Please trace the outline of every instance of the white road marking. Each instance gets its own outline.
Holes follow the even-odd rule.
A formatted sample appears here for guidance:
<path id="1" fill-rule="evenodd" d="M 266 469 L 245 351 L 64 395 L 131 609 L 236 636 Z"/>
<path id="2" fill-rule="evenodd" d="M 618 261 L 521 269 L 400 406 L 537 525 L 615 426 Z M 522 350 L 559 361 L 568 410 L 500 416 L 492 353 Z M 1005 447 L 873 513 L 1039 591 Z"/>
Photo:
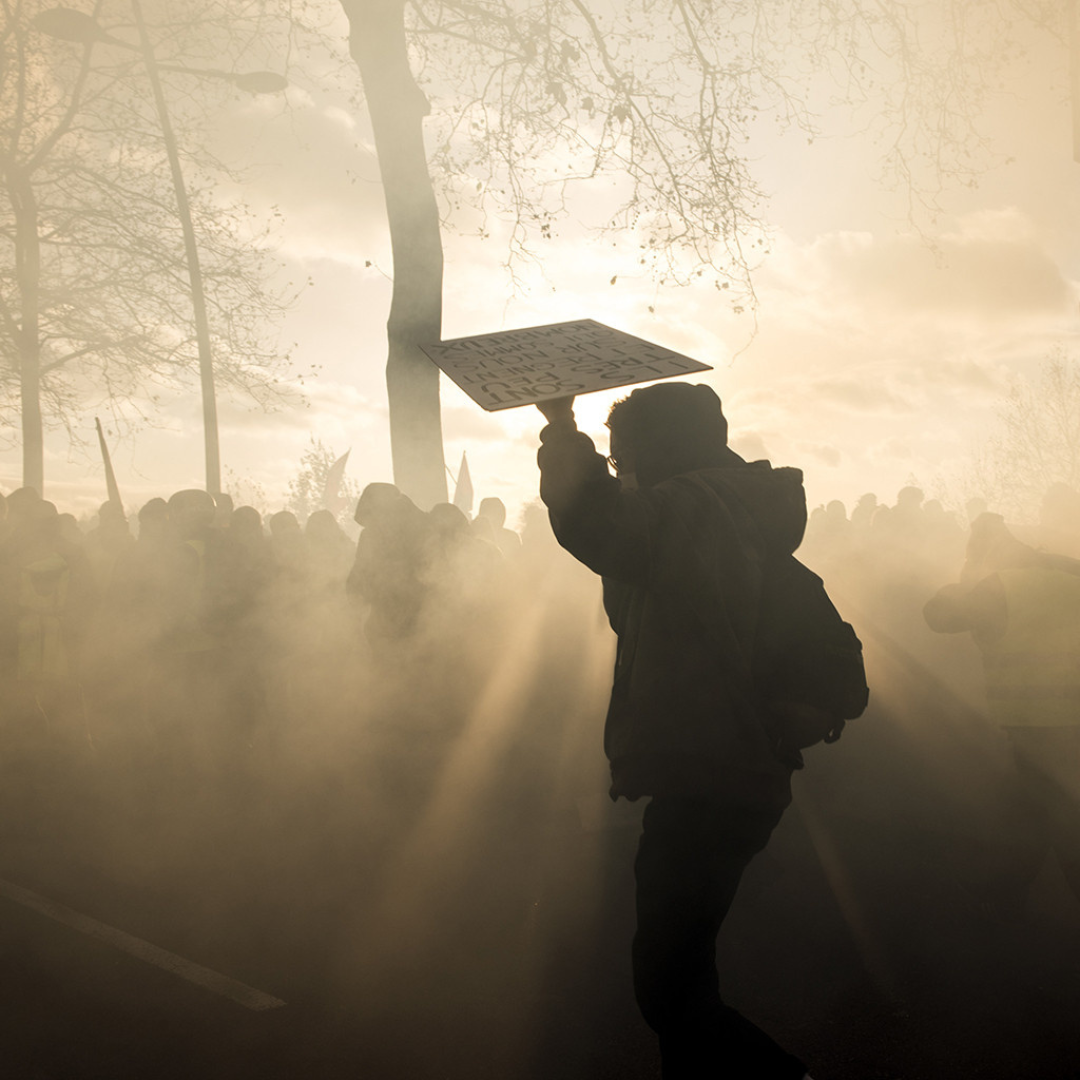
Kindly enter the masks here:
<path id="1" fill-rule="evenodd" d="M 128 954 L 255 1011 L 274 1009 L 286 1005 L 284 1001 L 184 958 L 0 878 L 0 895 L 74 929 L 105 942 Z"/>

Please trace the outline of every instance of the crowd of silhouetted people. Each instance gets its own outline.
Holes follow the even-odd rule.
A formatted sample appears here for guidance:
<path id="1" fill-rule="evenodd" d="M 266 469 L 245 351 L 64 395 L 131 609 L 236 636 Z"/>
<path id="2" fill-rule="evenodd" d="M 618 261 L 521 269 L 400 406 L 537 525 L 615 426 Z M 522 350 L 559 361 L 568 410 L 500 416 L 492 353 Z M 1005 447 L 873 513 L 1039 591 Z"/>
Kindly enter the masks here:
<path id="1" fill-rule="evenodd" d="M 355 510 L 358 540 L 327 510 L 317 510 L 303 521 L 287 510 L 271 514 L 193 489 L 147 501 L 130 520 L 117 502 L 105 502 L 93 521 L 81 523 L 27 487 L 0 498 L 0 734 L 8 764 L 20 755 L 94 756 L 137 749 L 177 769 L 226 770 L 300 732 L 325 741 L 329 713 L 360 723 L 388 685 L 408 686 L 416 713 L 437 713 L 442 703 L 477 693 L 506 640 L 515 596 L 541 592 L 553 566 L 570 563 L 555 544 L 541 507 L 526 507 L 522 536 L 505 527 L 506 508 L 498 498 L 483 499 L 474 518 L 448 503 L 423 512 L 391 484 L 367 486 Z"/>
<path id="2" fill-rule="evenodd" d="M 0 497 L 0 773 L 4 805 L 30 811 L 4 827 L 48 819 L 51 804 L 68 806 L 54 833 L 98 841 L 115 834 L 116 861 L 155 873 L 155 858 L 197 867 L 211 830 L 256 808 L 250 834 L 276 846 L 354 861 L 359 837 L 399 846 L 406 870 L 378 878 L 389 910 L 438 894 L 432 926 L 445 917 L 455 887 L 460 919 L 472 919 L 478 879 L 493 893 L 512 862 L 517 881 L 531 882 L 569 856 L 536 840 L 544 826 L 593 837 L 606 819 L 600 732 L 613 651 L 596 578 L 557 545 L 542 504 L 526 506 L 518 533 L 508 528 L 499 499 L 482 500 L 475 518 L 447 503 L 423 512 L 393 485 L 367 485 L 349 522 L 321 509 L 303 520 L 289 511 L 267 514 L 194 489 L 149 501 L 130 517 L 113 501 L 82 523 L 27 488 Z M 922 609 L 942 587 L 961 578 L 975 523 L 997 508 L 978 499 L 956 512 L 906 486 L 890 504 L 866 494 L 850 509 L 835 501 L 812 511 L 798 557 L 823 577 L 838 607 L 866 644 L 872 709 L 835 749 L 815 747 L 805 775 L 825 778 L 808 801 L 854 854 L 848 881 L 874 914 L 893 903 L 873 892 L 894 861 L 942 906 L 983 902 L 985 851 L 993 851 L 1009 808 L 989 804 L 1008 767 L 983 751 L 995 733 L 985 709 L 984 672 L 969 635 L 934 635 Z M 1080 557 L 1080 494 L 1060 484 L 1047 491 L 1038 523 L 1013 532 L 1032 548 Z M 69 794 L 83 787 L 121 791 L 109 815 Z M 373 891 L 375 861 L 359 861 Z M 918 942 L 903 938 L 904 956 L 918 956 Z M 99 823 L 73 827 L 79 813 Z M 401 940 L 391 935 L 397 966 Z"/>
<path id="3" fill-rule="evenodd" d="M 874 563 L 932 578 L 953 575 L 963 560 L 971 523 L 984 512 L 1004 512 L 978 496 L 966 501 L 963 511 L 947 510 L 939 499 L 927 499 L 919 487 L 907 486 L 899 490 L 894 506 L 881 503 L 873 492 L 862 495 L 849 512 L 838 499 L 814 509 L 810 515 L 805 539 L 799 554 L 806 562 L 823 565 L 837 574 L 844 565 Z M 1080 493 L 1062 482 L 1048 486 L 1041 500 L 1037 524 L 1014 526 L 1018 534 L 1038 548 L 1075 557 L 1080 555 Z"/>
<path id="4" fill-rule="evenodd" d="M 320 716 L 334 710 L 358 715 L 390 683 L 407 684 L 429 726 L 444 703 L 479 693 L 523 610 L 559 578 L 567 585 L 545 627 L 549 640 L 520 662 L 535 660 L 572 621 L 557 611 L 577 591 L 590 633 L 601 633 L 597 591 L 589 576 L 557 547 L 541 504 L 526 506 L 520 535 L 507 527 L 501 500 L 483 499 L 474 518 L 447 502 L 424 512 L 390 483 L 367 485 L 346 528 L 329 510 L 316 510 L 304 522 L 287 510 L 263 516 L 258 509 L 194 489 L 147 501 L 130 519 L 116 501 L 105 502 L 92 520 L 81 522 L 26 487 L 0 497 L 0 679 L 5 749 L 79 754 L 136 746 L 174 763 L 231 764 L 284 733 L 317 728 Z M 823 576 L 840 609 L 863 632 L 867 623 L 933 665 L 936 645 L 922 620 L 921 607 L 962 565 L 971 521 L 988 508 L 983 500 L 971 500 L 963 514 L 946 509 L 914 487 L 904 487 L 891 506 L 865 494 L 849 512 L 838 500 L 813 510 L 799 557 Z M 1060 483 L 1046 492 L 1039 525 L 1017 533 L 1039 548 L 1080 555 L 1080 495 Z"/>
<path id="5" fill-rule="evenodd" d="M 1063 483 L 1054 483 L 1043 492 L 1035 522 L 1014 523 L 1008 510 L 980 497 L 969 498 L 962 509 L 947 509 L 939 499 L 929 498 L 913 484 L 900 489 L 892 506 L 871 493 L 863 494 L 849 511 L 841 501 L 832 501 L 813 510 L 798 557 L 823 577 L 838 606 L 863 635 L 881 634 L 926 665 L 959 694 L 977 703 L 981 695 L 981 674 L 976 663 L 958 663 L 958 658 L 976 660 L 975 650 L 965 641 L 959 651 L 948 647 L 928 629 L 923 618 L 923 605 L 943 585 L 957 579 L 963 566 L 973 523 L 986 512 L 1003 515 L 1016 537 L 1040 551 L 1080 558 L 1080 493 Z"/>

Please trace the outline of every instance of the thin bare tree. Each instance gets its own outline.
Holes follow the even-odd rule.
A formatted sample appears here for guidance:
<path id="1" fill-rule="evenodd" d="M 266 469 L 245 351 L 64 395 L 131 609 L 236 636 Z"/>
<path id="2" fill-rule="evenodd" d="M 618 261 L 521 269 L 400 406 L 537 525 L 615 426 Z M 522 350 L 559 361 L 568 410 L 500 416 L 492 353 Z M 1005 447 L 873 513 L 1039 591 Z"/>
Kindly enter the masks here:
<path id="1" fill-rule="evenodd" d="M 44 490 L 44 431 L 50 424 L 71 427 L 85 405 L 107 406 L 117 421 L 145 419 L 160 395 L 190 386 L 199 369 L 199 346 L 192 313 L 192 283 L 175 183 L 170 178 L 160 119 L 148 81 L 130 6 L 98 0 L 91 12 L 76 13 L 103 31 L 82 41 L 57 39 L 57 9 L 45 0 L 2 0 L 0 7 L 0 391 L 5 411 L 17 414 L 23 452 L 23 484 Z M 220 105 L 220 96 L 185 93 L 175 109 L 187 181 L 184 189 L 198 246 L 215 376 L 220 387 L 243 391 L 264 402 L 276 395 L 283 362 L 273 331 L 290 298 L 270 286 L 273 267 L 266 226 L 255 221 L 240 203 L 220 199 L 214 187 L 230 170 L 199 141 L 186 137 L 199 118 Z M 197 3 L 172 10 L 173 20 L 148 30 L 158 37 L 162 68 L 179 72 L 176 78 L 222 81 L 229 71 L 187 72 L 186 56 L 202 61 L 208 33 L 221 41 L 221 23 L 198 19 Z M 217 450 L 216 424 L 205 435 Z M 219 485 L 208 471 L 208 487 Z"/>
<path id="2" fill-rule="evenodd" d="M 841 104 L 849 109 L 850 128 L 879 143 L 881 181 L 906 191 L 912 220 L 926 227 L 947 188 L 974 184 L 995 155 L 980 125 L 984 102 L 1036 35 L 1050 33 L 1067 56 L 1068 12 L 1063 4 L 1026 0 L 986 6 L 957 0 L 924 3 L 800 0 L 779 4 L 753 0 L 396 0 L 340 0 L 350 22 L 351 51 L 360 69 L 382 171 L 394 256 L 394 291 L 389 323 L 388 383 L 395 478 L 422 504 L 445 499 L 437 373 L 416 346 L 441 335 L 442 233 L 464 210 L 472 223 L 492 212 L 512 221 L 508 267 L 522 258 L 539 258 L 584 185 L 606 178 L 604 229 L 636 240 L 635 270 L 647 266 L 666 284 L 709 280 L 736 313 L 754 309 L 753 271 L 769 248 L 766 195 L 754 172 L 757 132 L 772 127 L 811 141 L 820 134 L 820 113 Z"/>
<path id="3" fill-rule="evenodd" d="M 1003 513 L 1011 520 L 1034 523 L 1038 518 L 1040 505 L 1048 489 L 1056 483 L 1080 493 L 1080 365 L 1060 347 L 1046 356 L 1034 377 L 1016 377 L 1005 392 L 996 412 L 993 429 L 973 453 L 972 463 L 961 484 L 964 492 L 985 497 L 992 508 Z"/>

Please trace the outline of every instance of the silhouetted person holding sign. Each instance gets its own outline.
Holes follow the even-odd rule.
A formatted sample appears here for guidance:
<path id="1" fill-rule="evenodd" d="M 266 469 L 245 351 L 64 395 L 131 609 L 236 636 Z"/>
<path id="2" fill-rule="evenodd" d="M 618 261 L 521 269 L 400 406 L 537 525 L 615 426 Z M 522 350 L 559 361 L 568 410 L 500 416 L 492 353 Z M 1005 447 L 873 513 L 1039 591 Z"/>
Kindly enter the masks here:
<path id="1" fill-rule="evenodd" d="M 608 420 L 615 477 L 574 420 L 572 397 L 538 404 L 548 423 L 540 435 L 541 496 L 549 509 L 553 529 L 561 545 L 603 578 L 605 608 L 619 641 L 604 740 L 612 774 L 611 798 L 649 796 L 635 867 L 638 924 L 632 951 L 636 996 L 644 1018 L 658 1035 L 665 1080 L 697 1080 L 723 1076 L 802 1080 L 806 1066 L 720 999 L 714 944 L 748 862 L 763 849 L 791 798 L 790 774 L 801 762 L 797 750 L 823 736 L 789 738 L 764 704 L 754 670 L 755 650 L 766 624 L 763 567 L 788 561 L 802 539 L 807 518 L 801 471 L 745 461 L 727 447 L 727 425 L 717 396 L 708 386 L 665 383 L 637 390 L 613 407 Z M 813 708 L 792 703 L 789 712 L 815 719 Z M 787 706 L 776 703 L 777 719 Z"/>

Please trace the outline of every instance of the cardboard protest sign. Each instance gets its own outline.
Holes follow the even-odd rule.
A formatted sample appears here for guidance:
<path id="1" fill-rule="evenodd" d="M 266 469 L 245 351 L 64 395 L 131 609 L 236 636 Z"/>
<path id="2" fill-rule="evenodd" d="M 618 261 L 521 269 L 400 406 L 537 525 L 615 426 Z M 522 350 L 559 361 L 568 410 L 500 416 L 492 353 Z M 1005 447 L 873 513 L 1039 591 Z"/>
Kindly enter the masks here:
<path id="1" fill-rule="evenodd" d="M 710 366 L 590 319 L 586 319 L 461 338 L 420 346 L 425 354 L 480 406 L 490 412 L 573 394 L 575 395 L 708 370 Z"/>

